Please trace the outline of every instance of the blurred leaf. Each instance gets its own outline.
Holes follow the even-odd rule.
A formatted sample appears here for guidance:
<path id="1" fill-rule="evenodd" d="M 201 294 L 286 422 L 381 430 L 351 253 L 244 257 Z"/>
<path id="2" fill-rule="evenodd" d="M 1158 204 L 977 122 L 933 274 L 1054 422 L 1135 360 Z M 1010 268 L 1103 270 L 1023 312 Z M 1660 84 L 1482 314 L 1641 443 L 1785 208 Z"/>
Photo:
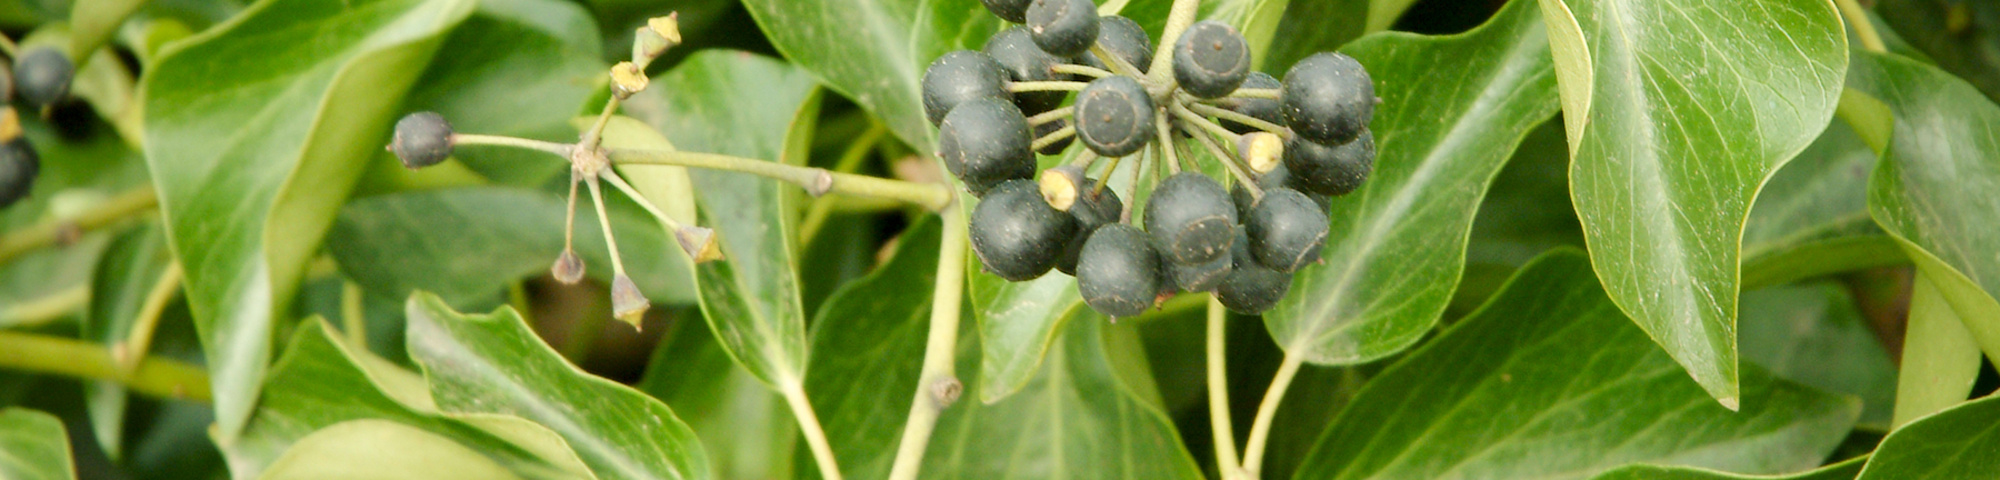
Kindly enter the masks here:
<path id="1" fill-rule="evenodd" d="M 676 321 L 669 326 L 636 388 L 664 402 L 687 422 L 709 454 L 711 470 L 705 476 L 720 479 L 762 479 L 791 478 L 789 463 L 782 460 L 791 456 L 798 429 L 783 399 L 734 362 L 713 336 L 704 321 Z"/>
<path id="2" fill-rule="evenodd" d="M 126 190 L 147 183 L 146 167 L 141 157 L 108 129 L 93 123 L 72 131 L 57 128 L 32 115 L 22 115 L 22 129 L 41 160 L 40 171 L 27 196 L 0 211 L 0 231 L 12 232 L 27 229 L 36 224 L 74 217 L 81 212 L 98 206 Z M 12 316 L 4 313 L 12 307 L 87 287 L 90 275 L 111 235 L 107 233 L 88 233 L 73 243 L 26 252 L 17 257 L 0 261 L 0 327 L 12 326 Z"/>
<path id="3" fill-rule="evenodd" d="M 709 472 L 708 459 L 693 432 L 666 405 L 628 387 L 581 371 L 544 344 L 510 308 L 485 315 L 465 315 L 453 311 L 436 296 L 421 293 L 412 296 L 407 306 L 409 354 L 423 369 L 431 394 L 441 410 L 461 415 L 508 415 L 521 417 L 545 426 L 559 434 L 594 473 L 605 479 L 696 478 Z"/>
<path id="4" fill-rule="evenodd" d="M 701 307 L 713 331 L 734 359 L 768 385 L 778 389 L 797 383 L 805 368 L 807 340 L 789 229 L 790 208 L 784 200 L 785 191 L 796 186 L 747 174 L 696 169 L 690 172 L 696 188 L 702 226 L 715 229 L 725 259 L 695 265 Z M 813 84 L 805 72 L 779 61 L 742 52 L 710 51 L 695 54 L 673 70 L 652 80 L 652 86 L 625 110 L 665 134 L 677 149 L 708 152 L 776 162 L 782 152 L 789 124 L 809 99 Z"/>
<path id="5" fill-rule="evenodd" d="M 1881 443 L 1859 476 L 1860 480 L 1914 480 L 1980 478 L 1991 475 L 2000 456 L 1994 454 L 2000 445 L 2000 397 L 1989 397 L 1969 402 L 1920 419 L 1890 433 Z"/>
<path id="6" fill-rule="evenodd" d="M 1902 369 L 1898 377 L 1892 424 L 1898 426 L 1964 402 L 1973 391 L 1982 369 L 1981 353 L 1964 320 L 1954 312 L 1933 282 L 1919 272 L 1912 283 L 1900 363 Z"/>
<path id="7" fill-rule="evenodd" d="M 1772 175 L 1761 190 L 1743 230 L 1742 287 L 1746 291 L 1839 272 L 1877 266 L 1908 264 L 1908 260 L 1891 238 L 1867 218 L 1867 179 L 1876 162 L 1876 156 L 1845 122 L 1832 122 L 1810 146 Z"/>
<path id="8" fill-rule="evenodd" d="M 69 17 L 72 30 L 69 47 L 67 52 L 71 58 L 82 58 L 96 51 L 110 40 L 127 18 L 145 4 L 145 0 L 73 0 Z"/>
<path id="9" fill-rule="evenodd" d="M 1369 16 L 1375 8 L 1372 3 L 1409 2 L 1413 0 L 1299 0 L 1290 2 L 1276 28 L 1274 38 L 1258 66 L 1260 70 L 1280 78 L 1296 62 L 1315 53 L 1335 50 L 1367 33 L 1367 22 L 1353 20 Z"/>
<path id="10" fill-rule="evenodd" d="M 231 444 L 253 410 L 269 356 L 273 319 L 285 315 L 307 263 L 369 158 L 384 144 L 401 100 L 448 30 L 472 11 L 472 1 L 365 0 L 335 3 L 293 0 L 266 0 L 226 25 L 175 45 L 158 60 L 141 87 L 145 114 L 145 149 L 177 253 L 186 271 L 189 300 L 207 352 L 215 394 L 219 443 Z"/>
<path id="11" fill-rule="evenodd" d="M 1879 0 L 1871 3 L 1873 12 L 1879 14 L 1878 30 L 1890 30 L 1885 36 L 1897 36 L 1921 50 L 1921 54 L 1943 70 L 1971 84 L 1991 100 L 2000 102 L 2000 3 L 1972 0 Z"/>
<path id="12" fill-rule="evenodd" d="M 361 198 L 346 204 L 327 236 L 327 248 L 345 274 L 370 291 L 389 297 L 405 297 L 416 290 L 431 291 L 459 308 L 488 307 L 496 294 L 521 278 L 546 272 L 562 247 L 565 198 L 516 188 L 475 187 L 457 189 L 417 191 Z M 684 257 L 655 224 L 653 219 L 626 202 L 612 202 L 609 209 L 615 230 L 627 247 L 622 251 L 629 273 L 649 299 L 666 304 L 686 304 L 695 302 Z M 583 200 L 579 203 L 575 243 L 577 251 L 591 267 L 585 273 L 609 285 L 611 268 L 601 229 L 596 228 L 596 212 Z"/>
<path id="13" fill-rule="evenodd" d="M 156 225 L 148 224 L 120 234 L 112 240 L 92 274 L 90 301 L 79 337 L 102 344 L 111 351 L 115 363 L 124 355 L 136 354 L 128 342 L 143 305 L 173 261 L 162 230 Z M 85 382 L 84 393 L 94 439 L 114 461 L 121 458 L 128 394 L 122 383 L 107 380 Z"/>
<path id="14" fill-rule="evenodd" d="M 1869 184 L 1869 215 L 1900 242 L 1922 274 L 1938 288 L 1988 356 L 2000 357 L 2000 305 L 1993 296 L 2000 291 L 2000 259 L 1991 254 L 2000 246 L 2000 230 L 1984 227 L 2000 223 L 2000 182 L 2000 109 L 1963 81 L 1930 66 L 1892 56 L 1857 51 L 1847 85 L 1884 102 L 1894 113 L 1893 133 Z"/>
<path id="15" fill-rule="evenodd" d="M 66 433 L 61 420 L 47 413 L 23 408 L 0 409 L 0 453 L 0 477 L 17 480 L 59 480 L 76 478 Z"/>
<path id="16" fill-rule="evenodd" d="M 392 421 L 369 419 L 357 419 L 330 425 L 300 439 L 270 466 L 259 478 L 278 479 L 366 478 L 375 479 L 520 479 L 503 465 L 447 437 Z"/>
<path id="17" fill-rule="evenodd" d="M 1462 272 L 1467 238 L 1485 190 L 1524 135 L 1558 110 L 1544 30 L 1527 1 L 1517 1 L 1486 25 L 1460 36 L 1426 37 L 1402 33 L 1378 34 L 1350 44 L 1346 51 L 1368 66 L 1382 101 L 1372 127 L 1380 151 L 1374 172 L 1361 189 L 1332 201 L 1330 234 L 1322 264 L 1305 267 L 1296 275 L 1291 292 L 1264 319 L 1274 338 L 1287 353 L 1314 364 L 1347 364 L 1377 359 L 1408 347 L 1432 327 L 1448 302 Z"/>
<path id="18" fill-rule="evenodd" d="M 395 422 L 444 436 L 519 474 L 541 478 L 588 478 L 590 473 L 555 433 L 521 419 L 494 415 L 452 415 L 441 413 L 424 385 L 424 378 L 356 348 L 339 342 L 324 321 L 314 320 L 303 324 L 271 371 L 267 384 L 268 394 L 262 398 L 242 435 L 235 442 L 222 444 L 232 473 L 238 478 L 253 478 L 273 465 L 290 448 L 324 428 L 352 420 L 375 419 Z M 371 456 L 345 458 L 350 462 L 373 460 Z"/>
<path id="19" fill-rule="evenodd" d="M 1564 248 L 1527 265 L 1480 310 L 1376 376 L 1338 416 L 1300 470 L 1299 478 L 1580 478 L 1633 461 L 1757 473 L 1793 472 L 1818 465 L 1853 425 L 1860 408 L 1859 402 L 1776 379 L 1755 368 L 1746 368 L 1743 409 L 1734 412 L 1717 405 L 1620 313 L 1598 284 L 1586 257 Z"/>
<path id="20" fill-rule="evenodd" d="M 1895 399 L 1897 366 L 1868 325 L 1843 286 L 1830 282 L 1812 282 L 1793 286 L 1785 286 L 1745 292 L 1742 299 L 1740 340 L 1745 360 L 1769 370 L 1773 375 L 1825 391 L 1852 395 L 1861 400 L 1863 406 L 1860 424 L 1886 431 Z"/>
<path id="21" fill-rule="evenodd" d="M 882 0 L 856 3 L 843 0 L 747 0 L 743 2 L 776 49 L 819 80 L 880 118 L 899 138 L 925 156 L 934 148 L 934 132 L 923 114 L 919 85 L 923 71 L 934 59 L 949 51 L 980 48 L 1001 22 L 976 1 L 939 2 L 916 0 Z M 684 149 L 703 150 L 681 142 Z"/>
<path id="22" fill-rule="evenodd" d="M 1853 480 L 1861 469 L 1867 458 L 1863 457 L 1841 462 L 1804 472 L 1787 475 L 1745 475 L 1691 467 L 1647 465 L 1632 465 L 1605 472 L 1591 478 L 1595 480 Z"/>
<path id="23" fill-rule="evenodd" d="M 1827 0 L 1732 0 L 1693 4 L 1623 0 L 1541 0 L 1544 16 L 1558 26 L 1552 39 L 1573 161 L 1570 171 L 1572 194 L 1598 272 L 1613 300 L 1671 355 L 1720 403 L 1733 408 L 1740 403 L 1735 332 L 1741 235 L 1752 201 L 1771 174 L 1812 142 L 1831 118 L 1848 58 L 1841 19 Z"/>

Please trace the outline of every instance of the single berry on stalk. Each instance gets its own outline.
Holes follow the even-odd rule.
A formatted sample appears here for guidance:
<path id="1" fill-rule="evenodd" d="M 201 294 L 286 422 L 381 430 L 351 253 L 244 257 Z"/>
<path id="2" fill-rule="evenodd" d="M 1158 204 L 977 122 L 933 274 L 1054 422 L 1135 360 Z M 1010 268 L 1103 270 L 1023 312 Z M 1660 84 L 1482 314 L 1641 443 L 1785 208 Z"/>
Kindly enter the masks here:
<path id="1" fill-rule="evenodd" d="M 1122 60 L 1142 73 L 1149 65 L 1153 54 L 1151 40 L 1142 27 L 1128 17 L 1115 16 L 1100 17 L 1100 28 L 1096 43 L 1106 52 Z M 1097 67 L 1110 70 L 1107 59 L 1099 59 L 1093 51 L 1082 56 L 1084 60 L 1098 62 Z"/>
<path id="2" fill-rule="evenodd" d="M 1087 240 L 1080 253 L 1076 276 L 1079 292 L 1087 304 L 1098 312 L 1114 317 L 1130 317 L 1140 315 L 1155 304 L 1161 293 L 1160 280 L 1163 261 L 1149 241 L 1146 233 L 1127 224 L 1112 224 L 1100 228 Z"/>
<path id="3" fill-rule="evenodd" d="M 1032 0 L 981 0 L 985 7 L 997 17 L 1012 23 L 1025 23 L 1026 12 Z"/>
<path id="4" fill-rule="evenodd" d="M 1364 183 L 1370 174 L 1376 152 L 1372 133 L 1364 128 L 1357 138 L 1346 144 L 1331 147 L 1297 136 L 1286 142 L 1284 154 L 1284 164 L 1290 173 L 1290 184 L 1308 192 L 1337 196 L 1352 192 Z"/>
<path id="5" fill-rule="evenodd" d="M 1003 67 L 1011 78 L 1016 82 L 1066 80 L 1052 70 L 1056 65 L 1063 64 L 1064 60 L 1046 52 L 1036 45 L 1026 27 L 1016 26 L 995 34 L 983 45 L 982 50 Z M 1059 91 L 1032 91 L 1015 93 L 1012 98 L 1024 113 L 1031 115 L 1051 110 L 1061 103 L 1066 93 Z"/>
<path id="6" fill-rule="evenodd" d="M 1043 198 L 1035 182 L 1027 180 L 1010 180 L 996 187 L 977 204 L 969 221 L 971 242 L 978 257 L 988 270 L 1001 277 L 1013 281 L 1029 280 L 1043 275 L 1054 266 L 1065 242 L 1077 232 L 1078 224 L 1074 217 L 1049 206 Z"/>
<path id="7" fill-rule="evenodd" d="M 1111 76 L 1092 81 L 1078 94 L 1074 105 L 1077 134 L 1088 149 L 1107 157 L 1122 157 L 1137 152 L 1156 137 L 1155 116 L 1156 110 L 1150 96 L 1136 79 L 1125 76 Z"/>
<path id="8" fill-rule="evenodd" d="M 426 111 L 408 114 L 396 123 L 390 149 L 408 169 L 416 169 L 434 165 L 449 157 L 453 149 L 452 128 L 440 114 Z"/>
<path id="9" fill-rule="evenodd" d="M 43 46 L 30 49 L 15 61 L 13 74 L 17 89 L 21 96 L 32 108 L 43 108 L 54 104 L 67 96 L 75 73 L 73 64 L 67 56 L 56 48 Z"/>
<path id="10" fill-rule="evenodd" d="M 1268 269 L 1257 262 L 1249 251 L 1247 235 L 1238 229 L 1236 246 L 1231 250 L 1232 270 L 1214 291 L 1218 301 L 1231 311 L 1244 314 L 1259 314 L 1275 306 L 1287 294 L 1293 279 L 1292 275 Z"/>
<path id="11" fill-rule="evenodd" d="M 1278 99 L 1247 98 L 1227 98 L 1223 104 L 1230 110 L 1276 125 L 1283 125 L 1284 121 L 1281 111 L 1281 103 Z M 1283 86 L 1277 79 L 1263 72 L 1251 72 L 1239 88 L 1252 89 L 1278 89 Z M 1241 134 L 1259 131 L 1255 127 L 1222 118 L 1220 124 L 1233 132 Z"/>
<path id="12" fill-rule="evenodd" d="M 928 66 L 921 81 L 922 98 L 927 119 L 936 125 L 956 106 L 965 102 L 982 98 L 1012 99 L 1007 89 L 1009 75 L 1002 65 L 983 52 L 961 50 L 948 53 L 940 57 Z"/>
<path id="13" fill-rule="evenodd" d="M 1310 56 L 1293 65 L 1283 78 L 1282 109 L 1287 123 L 1298 135 L 1325 145 L 1342 145 L 1356 138 L 1370 121 L 1377 101 L 1369 74 L 1359 62 L 1343 53 L 1327 52 Z"/>
<path id="14" fill-rule="evenodd" d="M 1290 273 L 1319 259 L 1328 232 L 1329 220 L 1326 212 L 1305 194 L 1289 188 L 1279 188 L 1266 191 L 1245 220 L 1244 225 L 1251 253 L 1261 266 L 1280 272 Z"/>
<path id="15" fill-rule="evenodd" d="M 1187 171 L 1169 177 L 1156 186 L 1145 206 L 1144 224 L 1162 255 L 1173 262 L 1188 265 L 1204 264 L 1227 255 L 1234 240 L 1232 230 L 1239 220 L 1227 192 L 1212 178 L 1195 171 Z"/>
<path id="16" fill-rule="evenodd" d="M 1234 91 L 1245 81 L 1249 71 L 1250 58 L 1247 43 L 1243 36 L 1234 29 L 1220 22 L 1205 20 L 1193 24 L 1182 34 L 1174 47 L 1174 75 L 1182 90 L 1200 98 L 1217 98 L 1225 96 Z"/>
<path id="17" fill-rule="evenodd" d="M 1100 28 L 1096 5 L 1090 0 L 1033 0 L 1026 13 L 1026 24 L 1036 45 L 1046 52 L 1061 57 L 1075 57 L 1085 52 L 1097 40 Z"/>
<path id="18" fill-rule="evenodd" d="M 939 129 L 938 153 L 950 172 L 962 180 L 973 194 L 978 195 L 1007 180 L 1032 178 L 1036 166 L 1034 153 L 1030 150 L 1032 139 L 1026 119 L 1014 105 L 1002 99 L 984 98 L 959 105 L 944 117 Z"/>

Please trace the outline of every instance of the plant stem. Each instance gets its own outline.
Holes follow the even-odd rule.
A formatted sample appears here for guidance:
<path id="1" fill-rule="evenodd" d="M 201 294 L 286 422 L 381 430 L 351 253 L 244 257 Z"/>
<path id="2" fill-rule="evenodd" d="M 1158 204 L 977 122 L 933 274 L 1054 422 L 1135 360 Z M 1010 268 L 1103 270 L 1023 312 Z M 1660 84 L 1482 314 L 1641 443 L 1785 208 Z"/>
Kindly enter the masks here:
<path id="1" fill-rule="evenodd" d="M 1228 402 L 1225 359 L 1226 341 L 1225 332 L 1227 311 L 1214 296 L 1209 294 L 1206 339 L 1208 404 L 1217 460 L 1217 465 L 1223 479 L 1227 480 L 1241 477 L 1239 458 L 1234 441 L 1234 432 Z"/>
<path id="2" fill-rule="evenodd" d="M 1028 117 L 1027 119 L 1030 126 L 1039 126 L 1054 121 L 1071 117 L 1075 109 L 1075 106 L 1063 106 L 1055 109 Z"/>
<path id="3" fill-rule="evenodd" d="M 1908 323 L 1891 425 L 1898 426 L 1964 401 L 1974 385 L 1980 368 L 1980 350 L 1960 319 L 1937 288 L 1921 271 L 1914 276 Z"/>
<path id="4" fill-rule="evenodd" d="M 519 148 L 542 151 L 562 157 L 567 158 L 574 145 L 506 136 L 456 133 L 452 135 L 452 144 L 459 146 L 473 145 L 480 146 L 499 146 Z"/>
<path id="5" fill-rule="evenodd" d="M 122 375 L 108 350 L 100 345 L 79 340 L 13 331 L 0 331 L 0 352 L 8 352 L 0 357 L 0 368 L 121 382 L 133 391 L 156 397 L 207 401 L 211 399 L 209 378 L 201 367 L 177 361 L 154 357 L 142 359 L 132 375 Z"/>
<path id="6" fill-rule="evenodd" d="M 822 478 L 826 480 L 841 480 L 842 476 L 821 424 L 811 406 L 802 385 L 795 379 L 780 389 L 796 419 L 815 459 Z"/>
<path id="7" fill-rule="evenodd" d="M 159 200 L 153 187 L 149 184 L 128 190 L 110 198 L 73 218 L 52 220 L 36 224 L 0 237 L 0 265 L 26 252 L 54 244 L 67 233 L 83 233 L 107 226 L 120 220 L 152 210 L 159 205 Z"/>
<path id="8" fill-rule="evenodd" d="M 343 323 L 343 331 L 351 345 L 360 346 L 367 345 L 366 321 L 363 291 L 358 283 L 346 280 L 343 284 L 341 299 L 341 312 Z"/>
<path id="9" fill-rule="evenodd" d="M 1860 6 L 1856 0 L 1836 0 L 1839 10 L 1847 22 L 1854 30 L 1864 49 L 1873 52 L 1886 52 L 1886 45 L 1874 27 L 1864 8 Z"/>
<path id="10" fill-rule="evenodd" d="M 1181 34 L 1194 23 L 1198 10 L 1199 0 L 1175 0 L 1172 5 L 1151 65 L 1148 70 L 1148 80 L 1154 84 L 1170 87 L 1176 85 L 1171 73 L 1174 48 Z M 1166 92 L 1154 92 L 1157 99 Z M 1106 57 L 1100 53 L 1100 58 Z"/>
<path id="11" fill-rule="evenodd" d="M 1183 103 L 1187 108 L 1196 113 L 1217 117 L 1250 126 L 1266 132 L 1283 135 L 1286 129 L 1279 125 L 1238 112 L 1202 103 Z"/>
<path id="12" fill-rule="evenodd" d="M 1019 81 L 1008 83 L 1007 90 L 1015 93 L 1045 91 L 1078 91 L 1083 89 L 1087 84 L 1083 82 L 1056 80 L 1052 81 Z"/>
<path id="13" fill-rule="evenodd" d="M 878 122 L 872 122 L 871 126 L 844 151 L 834 166 L 834 172 L 851 173 L 859 169 L 862 161 L 868 158 L 868 154 L 887 133 L 887 127 Z M 808 246 L 834 209 L 834 203 L 825 199 L 815 200 L 800 222 L 799 233 L 799 244 Z"/>
<path id="14" fill-rule="evenodd" d="M 1152 81 L 1142 75 L 1136 66 L 1128 64 L 1122 57 L 1110 54 L 1108 50 L 1103 49 L 1100 45 L 1093 43 L 1089 50 L 1107 65 L 1111 73 L 1132 77 L 1144 83 Z"/>
<path id="15" fill-rule="evenodd" d="M 140 363 L 149 353 L 151 344 L 163 311 L 176 294 L 180 293 L 183 277 L 183 272 L 179 262 L 171 262 L 161 274 L 153 288 L 149 291 L 136 315 L 132 328 L 124 340 L 112 348 L 113 358 L 121 374 L 130 375 L 136 372 Z"/>
<path id="16" fill-rule="evenodd" d="M 605 152 L 615 163 L 665 165 L 671 165 L 746 173 L 781 180 L 800 186 L 815 196 L 831 193 L 880 197 L 912 203 L 933 211 L 940 211 L 952 202 L 952 193 L 943 185 L 886 179 L 862 175 L 832 172 L 819 168 L 795 166 L 738 157 L 708 153 L 654 150 L 609 149 Z"/>
<path id="17" fill-rule="evenodd" d="M 1303 358 L 1288 352 L 1276 373 L 1255 417 L 1245 451 L 1245 460 L 1242 469 L 1248 478 L 1259 478 L 1262 459 L 1272 421 L 1286 392 L 1302 365 Z"/>
<path id="18" fill-rule="evenodd" d="M 1256 182 L 1254 176 L 1250 174 L 1247 166 L 1240 165 L 1238 159 L 1216 144 L 1216 140 L 1204 134 L 1206 132 L 1190 132 L 1190 136 L 1194 138 L 1223 164 L 1225 168 L 1252 196 L 1253 200 L 1260 200 L 1264 195 L 1264 191 Z"/>
<path id="19" fill-rule="evenodd" d="M 1243 98 L 1266 99 L 1276 100 L 1281 99 L 1282 90 L 1269 88 L 1240 88 L 1232 93 L 1227 97 Z"/>
<path id="20" fill-rule="evenodd" d="M 1112 72 L 1085 65 L 1065 64 L 1058 64 L 1051 68 L 1052 73 L 1061 73 L 1066 74 L 1081 75 L 1094 78 L 1100 78 L 1114 75 Z"/>
<path id="21" fill-rule="evenodd" d="M 62 290 L 50 295 L 0 309 L 0 326 L 11 328 L 43 324 L 59 319 L 86 306 L 90 298 L 89 287 L 79 286 Z"/>
<path id="22" fill-rule="evenodd" d="M 1057 130 L 1034 140 L 1031 144 L 1031 150 L 1038 151 L 1050 145 L 1075 135 L 1076 130 L 1074 125 L 1065 125 Z"/>
<path id="23" fill-rule="evenodd" d="M 916 478 L 937 420 L 943 410 L 958 399 L 963 387 L 954 372 L 960 312 L 965 276 L 965 251 L 967 247 L 967 218 L 962 208 L 951 208 L 940 213 L 944 221 L 932 305 L 928 337 L 918 383 L 889 480 L 911 480 Z"/>

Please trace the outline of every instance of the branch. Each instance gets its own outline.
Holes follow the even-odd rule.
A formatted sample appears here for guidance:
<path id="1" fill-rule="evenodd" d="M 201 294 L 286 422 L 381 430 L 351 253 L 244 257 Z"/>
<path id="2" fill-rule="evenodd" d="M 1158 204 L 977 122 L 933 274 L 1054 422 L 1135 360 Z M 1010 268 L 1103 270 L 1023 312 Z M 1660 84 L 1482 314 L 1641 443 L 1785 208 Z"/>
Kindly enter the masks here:
<path id="1" fill-rule="evenodd" d="M 72 218 L 59 218 L 36 224 L 0 237 L 0 263 L 4 263 L 26 252 L 55 244 L 59 239 L 95 230 L 129 217 L 153 210 L 160 203 L 152 185 L 144 185 L 121 193 Z"/>
<path id="2" fill-rule="evenodd" d="M 669 165 L 746 173 L 784 181 L 797 185 L 816 196 L 832 193 L 888 198 L 918 205 L 933 211 L 940 211 L 951 203 L 952 192 L 943 185 L 886 179 L 863 175 L 827 171 L 821 168 L 803 167 L 718 154 L 659 150 L 607 149 L 606 154 L 614 163 L 635 164 Z"/>
<path id="3" fill-rule="evenodd" d="M 208 376 L 202 368 L 182 362 L 156 357 L 145 358 L 131 375 L 122 375 L 109 350 L 101 345 L 74 339 L 9 331 L 0 331 L 0 352 L 8 352 L 0 357 L 0 368 L 121 382 L 135 392 L 163 398 L 209 401 L 211 396 Z"/>
<path id="4" fill-rule="evenodd" d="M 1301 367 L 1304 358 L 1288 352 L 1275 375 L 1256 415 L 1245 450 L 1245 461 L 1242 469 L 1250 479 L 1260 477 L 1261 462 L 1272 421 L 1289 386 Z"/>
<path id="5" fill-rule="evenodd" d="M 954 208 L 947 212 L 940 212 L 944 220 L 927 343 L 918 384 L 889 480 L 911 480 L 916 478 L 936 423 L 942 411 L 957 400 L 962 390 L 962 383 L 955 377 L 954 364 L 965 271 L 964 253 L 967 248 L 967 217 L 962 209 Z"/>

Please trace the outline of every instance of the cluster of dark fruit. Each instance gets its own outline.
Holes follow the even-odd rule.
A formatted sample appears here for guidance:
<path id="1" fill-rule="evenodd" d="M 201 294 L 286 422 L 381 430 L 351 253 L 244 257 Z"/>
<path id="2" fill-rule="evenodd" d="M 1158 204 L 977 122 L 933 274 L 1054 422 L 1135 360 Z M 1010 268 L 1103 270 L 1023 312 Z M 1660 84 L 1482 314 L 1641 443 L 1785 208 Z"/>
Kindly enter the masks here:
<path id="1" fill-rule="evenodd" d="M 8 104 L 0 107 L 0 208 L 4 208 L 26 197 L 40 169 L 39 157 L 23 134 L 19 115 L 11 104 L 17 90 L 24 104 L 37 111 L 42 111 L 66 97 L 74 72 L 74 65 L 67 56 L 56 48 L 44 46 L 31 49 L 14 59 L 11 69 L 0 63 L 0 103 Z"/>
<path id="2" fill-rule="evenodd" d="M 1179 292 L 1212 292 L 1228 309 L 1257 314 L 1274 306 L 1289 290 L 1293 272 L 1318 260 L 1328 231 L 1327 198 L 1356 190 L 1372 170 L 1375 143 L 1367 127 L 1377 102 L 1368 73 L 1355 59 L 1336 53 L 1319 53 L 1296 63 L 1281 79 L 1249 71 L 1249 51 L 1243 35 L 1225 24 L 1205 20 L 1188 25 L 1171 48 L 1172 76 L 1145 76 L 1154 54 L 1149 36 L 1133 21 L 1119 16 L 1100 17 L 1090 0 L 981 0 L 997 17 L 1020 24 L 994 35 L 980 51 L 955 51 L 937 58 L 924 73 L 922 92 L 927 118 L 939 127 L 938 153 L 947 167 L 980 200 L 970 219 L 970 241 L 988 271 L 1014 282 L 1037 278 L 1054 269 L 1076 277 L 1081 295 L 1094 310 L 1116 317 L 1135 316 Z M 1142 211 L 1143 229 L 1133 226 L 1131 209 L 1105 183 L 1124 157 L 1137 157 L 1131 174 L 1160 177 Z M 1196 168 L 1180 169 L 1197 144 L 1230 172 L 1234 192 Z M 1038 172 L 1037 154 L 1058 155 L 1074 140 L 1086 147 L 1071 163 Z"/>

